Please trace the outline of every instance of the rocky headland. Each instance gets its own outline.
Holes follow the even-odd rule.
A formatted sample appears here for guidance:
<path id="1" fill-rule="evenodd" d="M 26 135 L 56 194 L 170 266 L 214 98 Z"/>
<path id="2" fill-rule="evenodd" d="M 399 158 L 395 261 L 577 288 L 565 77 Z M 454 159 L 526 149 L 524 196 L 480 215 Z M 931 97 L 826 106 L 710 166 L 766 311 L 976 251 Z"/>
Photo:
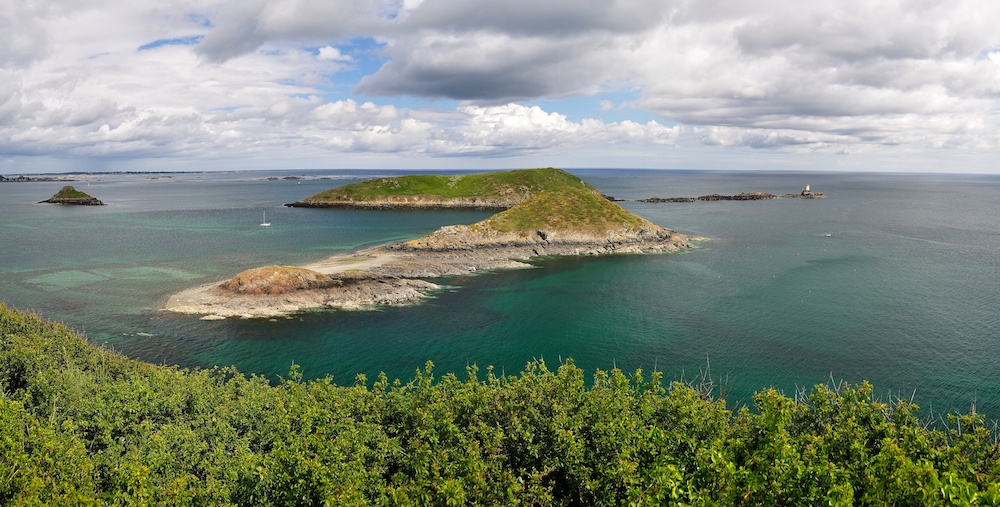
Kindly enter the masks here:
<path id="1" fill-rule="evenodd" d="M 41 203 L 62 204 L 69 205 L 104 205 L 103 202 L 83 192 L 76 189 L 72 186 L 66 185 L 49 199 L 39 202 Z"/>
<path id="2" fill-rule="evenodd" d="M 673 252 L 693 248 L 692 241 L 698 240 L 656 225 L 614 204 L 589 186 L 541 192 L 502 212 L 475 224 L 446 226 L 415 240 L 382 245 L 302 267 L 273 266 L 245 271 L 229 280 L 187 290 L 171 297 L 164 308 L 169 311 L 202 315 L 204 319 L 274 317 L 310 309 L 327 308 L 355 309 L 416 303 L 440 286 L 424 279 L 467 274 L 487 270 L 525 268 L 528 261 L 545 257 Z"/>

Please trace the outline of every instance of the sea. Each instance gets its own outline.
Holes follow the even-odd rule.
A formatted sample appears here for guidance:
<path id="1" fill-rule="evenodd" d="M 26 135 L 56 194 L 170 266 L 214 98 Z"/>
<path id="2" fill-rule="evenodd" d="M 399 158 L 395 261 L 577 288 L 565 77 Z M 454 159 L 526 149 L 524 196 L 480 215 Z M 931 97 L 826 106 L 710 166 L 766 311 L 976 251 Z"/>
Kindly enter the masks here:
<path id="1" fill-rule="evenodd" d="M 490 215 L 482 211 L 382 211 L 292 208 L 282 206 L 326 189 L 372 177 L 408 174 L 402 171 L 327 170 L 88 175 L 69 183 L 109 204 L 101 207 L 39 205 L 65 182 L 0 183 L 0 298 L 7 306 L 34 312 L 79 331 L 89 342 L 147 362 L 191 368 L 233 365 L 241 371 L 279 381 L 295 363 L 308 378 L 331 376 L 338 385 L 352 385 L 360 373 L 372 380 L 381 372 L 406 382 L 430 360 L 437 376 L 452 372 L 464 379 L 468 365 L 515 376 L 532 360 L 544 360 L 550 370 L 571 359 L 590 376 L 597 370 L 660 371 L 666 381 L 710 381 L 730 406 L 752 405 L 752 394 L 770 386 L 790 396 L 819 384 L 872 382 L 877 398 L 912 400 L 930 415 L 975 410 L 993 420 L 1000 418 L 1000 176 L 974 175 L 589 169 L 572 171 L 638 214 L 664 227 L 706 239 L 684 253 L 543 259 L 525 269 L 494 271 L 437 280 L 445 286 L 418 305 L 357 311 L 313 311 L 277 319 L 205 321 L 160 310 L 170 294 L 192 286 L 226 279 L 247 268 L 269 265 L 299 265 L 385 243 L 415 238 L 445 225 L 474 223 Z M 828 198 L 645 204 L 634 200 L 747 192 L 797 193 L 808 184 Z M 265 212 L 271 227 L 259 226 Z"/>

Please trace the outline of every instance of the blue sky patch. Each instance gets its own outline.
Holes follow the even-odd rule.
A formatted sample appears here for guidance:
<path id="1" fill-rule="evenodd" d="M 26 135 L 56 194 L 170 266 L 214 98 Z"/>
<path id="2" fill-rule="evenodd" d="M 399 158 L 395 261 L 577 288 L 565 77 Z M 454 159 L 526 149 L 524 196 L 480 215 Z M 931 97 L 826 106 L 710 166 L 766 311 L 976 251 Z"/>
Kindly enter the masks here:
<path id="1" fill-rule="evenodd" d="M 144 51 L 154 49 L 162 46 L 175 45 L 194 45 L 199 43 L 204 36 L 202 35 L 193 35 L 191 36 L 179 37 L 175 38 L 159 39 L 149 43 L 139 46 L 138 51 Z"/>
<path id="2" fill-rule="evenodd" d="M 189 21 L 204 28 L 213 28 L 214 24 L 208 15 L 196 12 L 190 12 L 184 17 Z"/>

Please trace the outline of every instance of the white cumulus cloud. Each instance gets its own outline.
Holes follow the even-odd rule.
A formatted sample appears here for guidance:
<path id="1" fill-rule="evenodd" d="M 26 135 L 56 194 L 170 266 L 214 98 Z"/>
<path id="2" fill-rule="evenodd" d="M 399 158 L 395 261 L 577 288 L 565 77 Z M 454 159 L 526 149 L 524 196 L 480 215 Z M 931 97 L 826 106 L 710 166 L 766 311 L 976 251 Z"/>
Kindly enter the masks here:
<path id="1" fill-rule="evenodd" d="M 983 162 L 1000 147 L 1000 37 L 1000 4 L 975 0 L 934 0 L 810 2 L 787 0 L 619 0 L 614 2 L 425 0 L 137 0 L 133 2 L 52 0 L 48 2 L 15 2 L 0 10 L 0 160 L 99 158 L 200 161 L 244 156 L 295 166 L 287 157 L 307 156 L 316 164 L 342 155 L 387 154 L 430 165 L 445 157 L 532 157 L 604 150 L 612 161 L 617 150 L 668 165 L 670 153 L 732 153 L 744 160 L 747 152 L 862 156 L 967 157 L 984 170 L 997 170 Z"/>

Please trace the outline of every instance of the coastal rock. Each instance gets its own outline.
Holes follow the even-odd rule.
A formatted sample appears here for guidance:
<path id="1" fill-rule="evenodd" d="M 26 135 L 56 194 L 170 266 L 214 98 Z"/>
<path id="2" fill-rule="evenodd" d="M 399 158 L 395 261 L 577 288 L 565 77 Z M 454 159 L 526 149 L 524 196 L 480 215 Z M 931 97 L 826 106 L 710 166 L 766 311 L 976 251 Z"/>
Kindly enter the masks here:
<path id="1" fill-rule="evenodd" d="M 528 247 L 540 247 L 551 255 L 559 255 L 568 249 L 594 251 L 613 251 L 625 245 L 644 246 L 661 252 L 662 250 L 653 246 L 660 244 L 670 244 L 678 249 L 689 247 L 684 236 L 656 226 L 636 228 L 624 228 L 596 233 L 567 230 L 539 230 L 529 234 L 518 232 L 501 232 L 493 230 L 484 231 L 473 226 L 456 225 L 443 227 L 431 234 L 418 239 L 386 246 L 387 249 L 401 251 L 446 251 L 496 249 Z"/>
<path id="2" fill-rule="evenodd" d="M 745 192 L 732 196 L 732 200 L 742 201 L 757 200 L 768 200 L 777 198 L 777 196 L 773 194 L 762 192 Z"/>
<path id="3" fill-rule="evenodd" d="M 815 191 L 811 189 L 808 184 L 805 189 L 802 190 L 800 194 L 799 194 L 794 197 L 805 198 L 819 199 L 827 197 L 823 194 Z"/>
<path id="4" fill-rule="evenodd" d="M 675 203 L 680 202 L 687 203 L 694 202 L 733 201 L 747 201 L 766 200 L 788 198 L 804 198 L 821 199 L 827 197 L 823 194 L 812 190 L 807 186 L 800 194 L 788 193 L 781 195 L 777 195 L 764 192 L 745 192 L 734 195 L 724 195 L 716 193 L 704 195 L 697 197 L 678 197 L 666 198 L 654 197 L 638 200 L 638 202 L 653 203 Z"/>
<path id="5" fill-rule="evenodd" d="M 60 204 L 73 205 L 105 205 L 101 201 L 83 192 L 76 189 L 72 186 L 67 185 L 49 199 L 39 202 L 42 203 Z"/>
<path id="6" fill-rule="evenodd" d="M 171 296 L 163 309 L 184 314 L 203 315 L 202 319 L 211 320 L 235 317 L 244 318 L 271 318 L 313 309 L 328 308 L 352 310 L 375 306 L 400 306 L 417 302 L 439 286 L 428 281 L 408 279 L 360 271 L 347 272 L 331 276 L 319 273 L 302 275 L 282 273 L 275 276 L 265 273 L 274 267 L 259 268 L 263 273 L 243 273 L 225 282 L 193 288 Z M 310 271 L 301 267 L 295 270 Z"/>
<path id="7" fill-rule="evenodd" d="M 654 203 L 682 202 L 695 202 L 699 199 L 692 197 L 684 197 L 666 198 L 662 198 L 654 196 L 650 198 L 637 200 L 639 202 Z"/>
<path id="8" fill-rule="evenodd" d="M 164 308 L 170 311 L 221 318 L 233 317 L 252 318 L 274 317 L 317 308 L 359 309 L 380 306 L 406 305 L 417 302 L 440 286 L 418 278 L 454 276 L 499 269 L 529 268 L 528 261 L 546 257 L 673 252 L 693 247 L 688 236 L 641 221 L 639 227 L 626 227 L 598 232 L 567 229 L 536 229 L 531 234 L 487 232 L 480 228 L 462 225 L 446 226 L 420 239 L 374 247 L 345 256 L 328 259 L 312 266 L 331 272 L 327 274 L 312 269 L 274 266 L 247 270 L 224 282 L 189 290 L 172 296 Z"/>
<path id="9" fill-rule="evenodd" d="M 328 275 L 300 267 L 286 266 L 268 266 L 244 271 L 219 285 L 220 289 L 237 294 L 259 295 L 264 294 L 272 295 L 283 294 L 296 291 L 318 289 L 335 286 L 339 283 Z"/>
<path id="10" fill-rule="evenodd" d="M 702 201 L 740 201 L 763 200 L 767 200 L 777 198 L 775 195 L 763 192 L 744 192 L 733 196 L 721 195 L 716 193 L 707 195 L 700 196 L 695 200 Z"/>

